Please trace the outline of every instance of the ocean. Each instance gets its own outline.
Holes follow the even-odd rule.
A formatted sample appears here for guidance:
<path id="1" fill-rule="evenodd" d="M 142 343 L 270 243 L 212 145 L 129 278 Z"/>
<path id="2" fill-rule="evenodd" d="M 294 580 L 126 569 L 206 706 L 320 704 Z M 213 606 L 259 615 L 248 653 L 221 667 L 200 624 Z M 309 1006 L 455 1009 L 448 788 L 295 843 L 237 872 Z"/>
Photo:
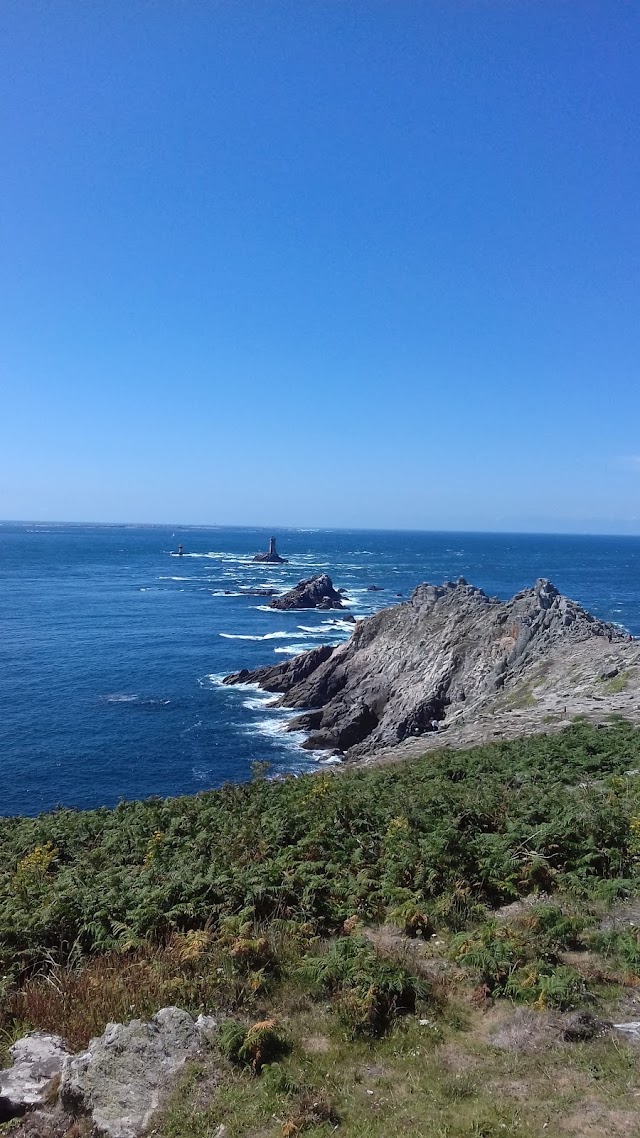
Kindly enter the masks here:
<path id="1" fill-rule="evenodd" d="M 326 571 L 347 594 L 349 611 L 357 618 L 404 599 L 422 580 L 437 583 L 461 576 L 503 599 L 543 576 L 598 615 L 640 636 L 640 538 L 294 529 L 278 531 L 278 548 L 289 564 L 274 566 L 252 562 L 253 553 L 266 549 L 271 531 L 261 529 L 27 524 L 0 524 L 0 815 L 33 814 L 61 805 L 84 808 L 151 796 L 188 794 L 250 777 L 253 761 L 269 761 L 272 774 L 312 770 L 327 757 L 303 751 L 300 737 L 283 731 L 289 714 L 266 709 L 268 697 L 256 690 L 223 687 L 220 681 L 227 672 L 281 661 L 312 646 L 344 640 L 351 628 L 337 612 L 281 612 L 268 609 L 268 599 L 247 594 L 250 588 L 288 588 L 302 578 Z"/>

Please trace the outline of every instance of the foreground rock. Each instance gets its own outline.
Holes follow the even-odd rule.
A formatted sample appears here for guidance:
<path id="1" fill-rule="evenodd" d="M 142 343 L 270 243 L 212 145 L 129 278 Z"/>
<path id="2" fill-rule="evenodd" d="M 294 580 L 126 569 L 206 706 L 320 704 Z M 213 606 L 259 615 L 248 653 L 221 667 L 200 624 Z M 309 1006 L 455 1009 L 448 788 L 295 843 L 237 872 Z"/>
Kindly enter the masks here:
<path id="1" fill-rule="evenodd" d="M 127 1024 L 110 1024 L 100 1038 L 92 1039 L 87 1051 L 67 1061 L 62 1077 L 60 1096 L 62 1107 L 71 1114 L 88 1115 L 96 1132 L 111 1138 L 135 1138 L 146 1129 L 153 1114 L 162 1103 L 184 1064 L 215 1036 L 216 1022 L 209 1017 L 200 1017 L 195 1022 L 188 1013 L 177 1008 L 169 1007 L 161 1010 L 147 1023 L 135 1019 Z"/>
<path id="2" fill-rule="evenodd" d="M 60 1036 L 35 1032 L 15 1042 L 9 1049 L 13 1066 L 0 1072 L 0 1124 L 22 1114 L 28 1109 L 47 1102 L 57 1079 L 61 1075 L 68 1053 Z"/>
<path id="3" fill-rule="evenodd" d="M 226 683 L 253 682 L 281 695 L 276 705 L 306 710 L 290 723 L 290 729 L 310 732 L 306 746 L 340 750 L 351 758 L 388 753 L 394 757 L 425 750 L 424 739 L 440 739 L 445 728 L 448 743 L 464 746 L 483 739 L 513 736 L 567 722 L 576 714 L 598 717 L 613 712 L 639 717 L 640 657 L 637 646 L 617 626 L 598 620 L 543 579 L 504 603 L 461 580 L 441 586 L 419 585 L 408 601 L 384 610 L 357 624 L 350 640 L 332 649 L 314 650 L 282 665 L 228 676 Z"/>
<path id="4" fill-rule="evenodd" d="M 343 608 L 342 595 L 334 589 L 332 580 L 326 573 L 302 581 L 289 591 L 271 601 L 269 607 L 284 610 L 292 610 L 316 608 L 326 610 Z"/>
<path id="5" fill-rule="evenodd" d="M 279 555 L 276 548 L 276 537 L 271 537 L 269 541 L 269 547 L 267 552 L 256 554 L 253 559 L 254 562 L 259 562 L 280 564 L 287 563 L 286 560 Z"/>

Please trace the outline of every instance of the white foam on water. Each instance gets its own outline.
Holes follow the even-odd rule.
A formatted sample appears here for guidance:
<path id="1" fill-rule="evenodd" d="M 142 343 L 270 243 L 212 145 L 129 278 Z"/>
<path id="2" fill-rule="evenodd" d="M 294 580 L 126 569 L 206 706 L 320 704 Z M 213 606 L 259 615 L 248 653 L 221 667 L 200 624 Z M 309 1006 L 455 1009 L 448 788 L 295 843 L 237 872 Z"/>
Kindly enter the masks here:
<path id="1" fill-rule="evenodd" d="M 351 635 L 355 626 L 352 622 L 339 619 L 336 620 L 326 621 L 322 623 L 327 626 L 323 635 L 329 635 L 336 631 L 345 632 Z M 364 618 L 361 617 L 356 617 L 356 620 Z"/>
<path id="2" fill-rule="evenodd" d="M 138 702 L 140 698 L 138 694 L 114 694 L 104 697 L 106 702 L 111 703 L 129 703 Z"/>
<path id="3" fill-rule="evenodd" d="M 278 647 L 274 649 L 275 653 L 285 654 L 295 656 L 310 650 L 315 646 L 308 643 L 302 643 L 304 644 L 290 645 L 282 647 Z"/>
<path id="4" fill-rule="evenodd" d="M 225 690 L 230 690 L 228 686 L 223 684 L 223 681 L 227 673 L 211 673 L 198 679 L 198 684 L 203 687 L 207 686 L 220 687 L 224 687 Z M 251 685 L 256 687 L 257 690 L 257 685 Z"/>
<path id="5" fill-rule="evenodd" d="M 272 693 L 264 693 L 260 696 L 258 696 L 243 701 L 243 706 L 248 709 L 254 711 L 262 711 L 276 698 L 276 694 Z"/>
<path id="6" fill-rule="evenodd" d="M 320 758 L 315 761 L 319 762 L 322 765 L 329 765 L 342 764 L 343 760 L 338 756 L 329 755 L 328 757 L 324 758 Z"/>
<path id="7" fill-rule="evenodd" d="M 307 634 L 303 632 L 297 632 L 278 631 L 260 635 L 258 634 L 233 634 L 222 632 L 218 635 L 226 639 L 252 641 L 264 641 L 274 639 L 279 639 L 304 638 Z"/>
<path id="8" fill-rule="evenodd" d="M 287 731 L 288 720 L 293 717 L 294 712 L 286 717 L 274 716 L 267 719 L 257 720 L 244 730 L 247 735 L 262 735 L 277 741 L 281 745 L 298 752 L 303 751 L 302 744 L 306 738 L 305 733 L 300 731 Z"/>
<path id="9" fill-rule="evenodd" d="M 224 563 L 247 564 L 251 564 L 253 559 L 250 555 L 234 554 L 224 551 L 194 552 L 184 552 L 181 554 L 172 550 L 169 555 L 173 557 L 216 560 Z"/>

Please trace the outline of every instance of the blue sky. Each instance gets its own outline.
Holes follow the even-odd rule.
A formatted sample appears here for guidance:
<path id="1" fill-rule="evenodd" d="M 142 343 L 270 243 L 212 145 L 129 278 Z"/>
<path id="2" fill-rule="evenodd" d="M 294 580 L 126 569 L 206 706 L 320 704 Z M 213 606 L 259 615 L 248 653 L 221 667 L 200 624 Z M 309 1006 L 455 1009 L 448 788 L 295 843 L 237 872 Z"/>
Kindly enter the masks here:
<path id="1" fill-rule="evenodd" d="M 0 8 L 0 369 L 0 518 L 172 522 L 640 533 L 640 68 L 640 5 L 612 0 L 152 0 L 5 0 Z"/>

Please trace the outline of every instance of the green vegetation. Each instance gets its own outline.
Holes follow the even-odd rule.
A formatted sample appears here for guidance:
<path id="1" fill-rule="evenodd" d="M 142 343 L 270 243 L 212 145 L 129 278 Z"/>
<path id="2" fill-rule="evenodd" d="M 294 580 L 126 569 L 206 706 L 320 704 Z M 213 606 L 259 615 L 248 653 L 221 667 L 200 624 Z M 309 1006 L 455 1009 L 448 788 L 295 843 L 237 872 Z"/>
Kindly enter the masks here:
<path id="1" fill-rule="evenodd" d="M 601 923 L 612 905 L 631 905 L 640 889 L 640 740 L 640 732 L 619 721 L 599 730 L 579 721 L 560 733 L 457 751 L 442 750 L 402 764 L 270 781 L 258 770 L 254 781 L 189 798 L 120 804 L 115 810 L 58 811 L 36 818 L 0 821 L 0 1047 L 31 1026 L 59 1032 L 76 1048 L 111 1021 L 149 1015 L 167 1003 L 225 1018 L 214 1066 L 189 1069 L 157 1132 L 167 1138 L 209 1138 L 223 1122 L 229 1138 L 329 1134 L 336 1126 L 354 1136 L 431 1134 L 448 1137 L 540 1134 L 591 1134 L 589 1119 L 566 1122 L 587 1092 L 604 1112 L 625 1107 L 639 1073 L 630 1049 L 610 1039 L 560 1046 L 558 1033 L 541 1056 L 492 1046 L 487 1024 L 520 1006 L 540 1021 L 580 1007 L 605 1014 L 640 982 L 640 949 L 637 930 Z M 549 1102 L 550 1071 L 559 1064 L 571 1074 L 565 1090 Z M 529 1088 L 525 1100 L 511 1089 L 520 1079 Z"/>
<path id="2" fill-rule="evenodd" d="M 123 803 L 115 809 L 80 812 L 62 809 L 35 819 L 6 819 L 0 826 L 0 967 L 15 974 L 47 960 L 136 947 L 149 938 L 159 941 L 175 932 L 216 928 L 237 915 L 260 925 L 276 919 L 323 934 L 334 932 L 353 914 L 371 924 L 409 901 L 436 923 L 467 925 L 478 905 L 496 905 L 535 889 L 570 885 L 592 890 L 601 881 L 635 877 L 637 837 L 631 823 L 640 809 L 640 780 L 614 777 L 640 765 L 640 733 L 623 724 L 598 731 L 578 723 L 560 734 L 481 747 L 465 752 L 441 751 L 419 760 L 360 773 L 256 781 L 189 798 Z"/>
<path id="3" fill-rule="evenodd" d="M 604 689 L 609 694 L 616 694 L 625 690 L 628 684 L 630 674 L 628 671 L 624 671 L 604 682 Z"/>

